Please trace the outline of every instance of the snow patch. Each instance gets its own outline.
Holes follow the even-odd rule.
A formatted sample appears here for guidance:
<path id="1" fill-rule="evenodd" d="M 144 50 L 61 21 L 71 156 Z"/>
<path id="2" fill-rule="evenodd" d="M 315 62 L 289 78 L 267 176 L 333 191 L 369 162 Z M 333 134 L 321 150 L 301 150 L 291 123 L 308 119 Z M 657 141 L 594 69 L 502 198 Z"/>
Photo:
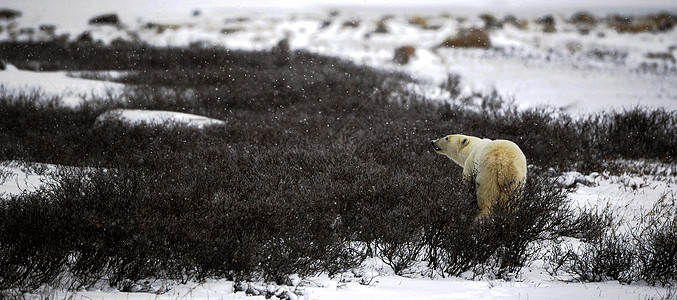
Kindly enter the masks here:
<path id="1" fill-rule="evenodd" d="M 106 112 L 97 117 L 96 122 L 98 125 L 110 120 L 120 120 L 131 125 L 142 124 L 162 125 L 169 124 L 180 124 L 200 128 L 211 125 L 221 125 L 226 123 L 224 121 L 203 116 L 185 113 L 168 111 L 150 110 L 124 109 L 115 109 Z"/>
<path id="2" fill-rule="evenodd" d="M 57 165 L 36 163 L 27 163 L 16 161 L 4 161 L 0 163 L 0 199 L 7 198 L 24 193 L 32 192 L 38 189 L 48 182 L 53 181 L 56 176 L 55 172 L 58 167 Z"/>
<path id="3" fill-rule="evenodd" d="M 16 93 L 31 91 L 38 92 L 45 98 L 51 98 L 56 97 L 61 99 L 62 104 L 71 107 L 75 107 L 83 102 L 93 98 L 105 98 L 119 97 L 122 93 L 124 86 L 123 84 L 110 82 L 69 77 L 67 71 L 45 72 L 40 72 L 21 70 L 8 63 L 5 70 L 0 72 L 0 88 L 3 92 Z"/>

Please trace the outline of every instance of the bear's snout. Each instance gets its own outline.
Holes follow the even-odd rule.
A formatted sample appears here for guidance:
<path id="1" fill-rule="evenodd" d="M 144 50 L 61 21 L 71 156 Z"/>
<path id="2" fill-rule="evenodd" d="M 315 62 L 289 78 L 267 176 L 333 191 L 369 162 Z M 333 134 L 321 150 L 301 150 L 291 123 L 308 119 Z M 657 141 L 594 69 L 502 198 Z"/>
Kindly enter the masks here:
<path id="1" fill-rule="evenodd" d="M 442 150 L 441 147 L 440 148 L 437 144 L 437 140 L 431 140 L 431 143 L 435 151 L 438 151 Z"/>

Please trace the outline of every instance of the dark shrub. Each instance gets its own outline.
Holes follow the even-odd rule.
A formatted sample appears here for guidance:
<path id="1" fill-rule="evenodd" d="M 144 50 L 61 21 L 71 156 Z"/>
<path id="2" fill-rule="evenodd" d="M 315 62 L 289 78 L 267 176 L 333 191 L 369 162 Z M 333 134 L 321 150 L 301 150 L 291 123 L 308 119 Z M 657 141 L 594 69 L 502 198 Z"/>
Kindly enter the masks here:
<path id="1" fill-rule="evenodd" d="M 634 231 L 633 235 L 636 241 L 639 254 L 637 258 L 640 271 L 639 278 L 646 281 L 651 284 L 660 283 L 664 286 L 673 283 L 677 280 L 677 210 L 674 206 L 674 194 L 670 200 L 666 194 L 655 204 L 652 210 L 647 213 L 642 220 L 642 224 L 646 224 L 642 231 Z"/>
<path id="2" fill-rule="evenodd" d="M 487 13 L 483 14 L 482 13 L 479 17 L 484 23 L 484 29 L 489 30 L 495 29 L 499 29 L 503 27 L 503 23 L 497 18 L 494 15 Z"/>
<path id="3" fill-rule="evenodd" d="M 659 14 L 647 16 L 656 23 L 656 30 L 662 32 L 672 30 L 677 23 L 677 15 L 667 12 L 660 12 Z"/>
<path id="4" fill-rule="evenodd" d="M 34 290 L 44 284 L 51 284 L 62 271 L 68 257 L 68 245 L 71 241 L 67 239 L 71 228 L 58 226 L 60 217 L 50 200 L 36 195 L 27 195 L 0 202 L 0 216 L 2 220 L 0 224 L 0 290 L 17 289 L 23 292 Z"/>
<path id="5" fill-rule="evenodd" d="M 580 11 L 575 13 L 570 17 L 569 22 L 573 24 L 577 24 L 590 26 L 594 26 L 597 22 L 597 18 L 592 14 L 588 12 L 584 11 Z"/>
<path id="6" fill-rule="evenodd" d="M 604 234 L 586 244 L 579 250 L 570 249 L 568 253 L 571 261 L 566 268 L 567 272 L 575 275 L 578 280 L 589 282 L 596 282 L 610 280 L 616 280 L 628 283 L 633 281 L 636 277 L 634 264 L 636 252 L 628 241 L 631 240 L 629 236 L 612 232 L 605 232 Z"/>
<path id="7" fill-rule="evenodd" d="M 488 217 L 477 218 L 477 207 L 474 192 L 473 184 L 466 184 L 464 189 L 457 191 L 451 201 L 453 209 L 442 209 L 441 219 L 432 219 L 430 223 L 439 225 L 428 234 L 431 252 L 430 257 L 436 260 L 432 262 L 446 274 L 457 275 L 471 269 L 476 276 L 488 275 L 500 277 L 509 277 L 518 273 L 536 251 L 529 247 L 531 243 L 552 238 L 552 234 L 563 227 L 570 216 L 566 194 L 563 190 L 552 186 L 547 179 L 538 175 L 529 176 L 524 186 L 524 193 L 506 191 L 509 195 L 507 203 L 492 206 L 492 211 Z"/>
<path id="8" fill-rule="evenodd" d="M 19 11 L 18 11 L 11 9 L 6 8 L 2 8 L 1 10 L 0 8 L 0 20 L 12 20 L 16 18 L 21 16 L 23 14 Z"/>
<path id="9" fill-rule="evenodd" d="M 583 209 L 576 212 L 572 212 L 573 215 L 566 219 L 565 223 L 557 233 L 558 235 L 577 238 L 585 242 L 594 240 L 602 236 L 607 229 L 615 226 L 616 217 L 612 211 L 608 207 L 601 210 L 597 209 Z"/>
<path id="10" fill-rule="evenodd" d="M 104 14 L 106 15 L 102 15 L 94 17 L 89 20 L 89 24 L 100 25 L 119 25 L 120 21 L 117 15 L 115 14 Z"/>
<path id="11" fill-rule="evenodd" d="M 80 167 L 66 170 L 51 188 L 13 197 L 0 205 L 0 254 L 2 287 L 29 290 L 43 283 L 55 283 L 62 270 L 74 274 L 73 288 L 86 287 L 104 278 L 122 290 L 130 290 L 138 279 L 163 278 L 185 281 L 214 277 L 240 280 L 259 279 L 282 282 L 290 274 L 309 275 L 321 272 L 336 274 L 359 265 L 367 255 L 379 255 L 400 274 L 411 273 L 416 259 L 426 258 L 432 269 L 443 274 L 458 274 L 467 271 L 506 278 L 518 271 L 533 254 L 530 244 L 560 235 L 593 236 L 571 222 L 563 191 L 549 184 L 542 168 L 596 170 L 605 158 L 644 157 L 675 161 L 668 132 L 675 130 L 674 113 L 665 110 L 609 113 L 581 120 L 543 109 L 517 110 L 497 93 L 478 94 L 481 106 L 471 108 L 433 103 L 405 88 L 416 81 L 402 74 L 384 72 L 309 53 L 280 51 L 246 52 L 204 47 L 160 48 L 130 44 L 117 47 L 0 43 L 0 55 L 19 66 L 28 66 L 30 60 L 48 63 L 48 68 L 75 70 L 126 70 L 119 81 L 131 84 L 123 99 L 101 99 L 74 109 L 57 106 L 58 98 L 44 102 L 39 94 L 0 95 L 0 159 L 42 162 Z M 486 220 L 475 221 L 477 207 L 472 187 L 461 184 L 461 168 L 431 151 L 428 139 L 455 132 L 516 141 L 532 165 L 523 197 L 517 197 Z M 118 121 L 96 122 L 97 115 L 111 108 L 158 109 L 194 113 L 222 119 L 227 124 L 199 129 L 177 124 L 130 126 Z M 627 150 L 627 134 L 642 129 L 659 142 L 639 139 L 649 147 L 635 154 Z M 662 128 L 648 117 L 670 122 Z M 458 88 L 450 76 L 449 92 Z"/>
<path id="12" fill-rule="evenodd" d="M 606 132 L 602 132 L 601 136 L 611 143 L 604 143 L 600 142 L 598 146 L 600 150 L 606 153 L 619 155 L 628 158 L 649 158 L 673 160 L 677 155 L 677 136 L 671 133 L 671 128 L 677 127 L 677 112 L 672 112 L 662 109 L 648 109 L 637 107 L 633 109 L 621 112 L 614 112 L 605 117 L 606 123 L 599 127 Z"/>
<path id="13" fill-rule="evenodd" d="M 657 228 L 646 237 L 645 243 L 640 244 L 643 256 L 639 258 L 641 265 L 641 278 L 652 284 L 658 282 L 664 285 L 677 281 L 677 241 L 677 230 L 673 221 L 672 224 Z"/>
<path id="14" fill-rule="evenodd" d="M 503 19 L 503 23 L 512 25 L 513 26 L 518 29 L 525 30 L 528 28 L 528 21 L 523 19 L 519 19 L 513 15 L 506 15 Z"/>
<path id="15" fill-rule="evenodd" d="M 573 275 L 575 279 L 588 282 L 596 282 L 610 280 L 616 280 L 627 283 L 635 281 L 645 281 L 650 284 L 660 283 L 664 285 L 674 282 L 677 272 L 675 265 L 677 257 L 675 255 L 677 230 L 675 228 L 675 208 L 665 204 L 665 195 L 657 204 L 640 219 L 638 224 L 622 228 L 617 224 L 606 225 L 601 232 L 597 230 L 588 232 L 581 247 L 561 250 L 558 245 L 556 250 L 548 257 L 554 275 L 563 271 L 569 274 Z M 595 213 L 597 219 L 601 220 L 605 223 L 609 222 L 610 212 L 607 210 Z M 596 236 L 591 234 L 599 232 Z"/>
<path id="16" fill-rule="evenodd" d="M 555 25 L 555 18 L 551 15 L 547 15 L 537 18 L 535 22 L 538 24 L 545 25 Z"/>
<path id="17" fill-rule="evenodd" d="M 460 75 L 456 74 L 449 74 L 447 75 L 447 79 L 446 81 L 442 83 L 441 88 L 449 92 L 451 100 L 452 99 L 456 99 L 461 93 L 461 79 Z"/>

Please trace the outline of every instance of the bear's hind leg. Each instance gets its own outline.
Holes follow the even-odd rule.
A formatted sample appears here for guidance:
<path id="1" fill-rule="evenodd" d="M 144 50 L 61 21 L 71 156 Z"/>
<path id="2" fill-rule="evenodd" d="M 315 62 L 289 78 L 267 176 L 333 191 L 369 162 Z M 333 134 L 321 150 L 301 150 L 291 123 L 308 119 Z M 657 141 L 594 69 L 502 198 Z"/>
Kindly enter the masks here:
<path id="1" fill-rule="evenodd" d="M 477 201 L 478 207 L 480 211 L 480 215 L 481 215 L 485 216 L 489 214 L 490 210 L 491 202 L 491 191 L 488 191 L 485 184 L 482 184 L 476 183 L 476 189 Z"/>

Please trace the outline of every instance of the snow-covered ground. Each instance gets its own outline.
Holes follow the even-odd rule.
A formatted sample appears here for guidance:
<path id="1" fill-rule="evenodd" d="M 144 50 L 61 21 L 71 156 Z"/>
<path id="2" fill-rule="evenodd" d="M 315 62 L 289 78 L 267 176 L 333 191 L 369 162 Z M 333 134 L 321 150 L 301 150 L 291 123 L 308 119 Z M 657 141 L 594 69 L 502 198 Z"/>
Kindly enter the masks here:
<path id="1" fill-rule="evenodd" d="M 669 293 L 668 289 L 658 286 L 654 287 L 643 284 L 623 284 L 616 281 L 597 283 L 583 283 L 562 281 L 549 275 L 542 260 L 537 259 L 522 270 L 522 274 L 515 281 L 493 280 L 473 280 L 457 277 L 432 279 L 425 277 L 408 278 L 395 275 L 391 268 L 375 257 L 366 261 L 355 273 L 360 274 L 360 279 L 350 272 L 339 277 L 331 278 L 324 276 L 309 278 L 297 283 L 293 289 L 301 299 L 323 300 L 329 299 L 549 299 L 632 299 L 661 298 Z M 617 214 L 619 223 L 626 224 L 621 229 L 636 225 L 638 217 L 643 216 L 659 201 L 663 201 L 662 205 L 675 205 L 677 178 L 672 169 L 666 176 L 646 175 L 627 175 L 613 176 L 595 173 L 586 175 L 574 172 L 561 175 L 559 183 L 571 188 L 569 196 L 574 207 L 603 209 L 608 208 Z M 124 293 L 108 287 L 75 293 L 62 290 L 47 290 L 32 295 L 38 297 L 88 299 L 266 299 L 263 295 L 250 297 L 243 292 L 235 292 L 231 281 L 221 280 L 208 280 L 204 282 L 191 282 L 186 284 L 168 283 L 160 281 L 151 282 L 150 292 Z M 0 166 L 0 198 L 35 190 L 52 178 L 58 166 L 15 162 L 2 162 Z M 158 295 L 153 292 L 159 290 L 164 285 L 166 292 Z M 572 238 L 573 245 L 579 242 Z"/>
<path id="2" fill-rule="evenodd" d="M 606 2 L 591 5 L 584 2 L 574 3 L 565 11 L 563 3 L 556 2 L 551 5 L 561 9 L 548 12 L 554 16 L 557 32 L 543 33 L 543 26 L 533 21 L 545 13 L 522 1 L 487 1 L 474 5 L 474 11 L 496 11 L 495 16 L 500 20 L 510 12 L 529 23 L 525 30 L 509 24 L 489 32 L 493 50 L 435 48 L 460 28 L 485 26 L 477 14 L 461 14 L 464 10 L 450 4 L 435 10 L 431 8 L 401 8 L 402 3 L 391 3 L 379 11 L 374 4 L 367 8 L 349 7 L 332 14 L 313 1 L 302 1 L 296 4 L 307 9 L 261 9 L 253 4 L 221 7 L 211 1 L 191 6 L 171 2 L 160 7 L 136 2 L 108 8 L 85 5 L 92 15 L 80 13 L 71 18 L 57 17 L 66 9 L 53 3 L 9 1 L 18 9 L 24 8 L 24 16 L 12 21 L 4 21 L 6 27 L 19 32 L 12 36 L 9 30 L 0 31 L 0 40 L 15 39 L 20 40 L 41 39 L 46 36 L 36 28 L 43 24 L 56 25 L 55 35 L 68 34 L 72 40 L 86 30 L 96 39 L 108 43 L 117 38 L 132 40 L 139 39 L 157 45 L 188 45 L 194 42 L 223 45 L 229 48 L 253 50 L 269 49 L 283 38 L 289 38 L 291 48 L 342 57 L 358 63 L 387 69 L 405 71 L 433 86 L 445 80 L 449 73 L 461 74 L 464 93 L 495 88 L 502 94 L 513 98 L 519 107 L 529 107 L 545 105 L 557 107 L 575 114 L 633 107 L 637 105 L 677 109 L 677 31 L 636 33 L 620 33 L 602 23 L 587 29 L 586 35 L 579 33 L 581 27 L 565 22 L 573 10 L 589 10 L 601 17 L 612 11 Z M 652 8 L 677 11 L 677 5 L 660 1 L 640 5 L 625 3 L 617 11 L 646 12 Z M 116 12 L 122 22 L 120 26 L 88 25 L 86 21 L 97 13 Z M 393 62 L 395 48 L 406 45 L 414 47 L 416 52 L 408 64 L 401 66 Z M 420 17 L 427 22 L 429 29 L 409 22 L 413 17 Z M 386 33 L 374 32 L 380 22 L 386 27 Z M 33 28 L 35 33 L 21 33 L 20 28 Z"/>
<path id="3" fill-rule="evenodd" d="M 346 284 L 325 278 L 313 278 L 313 287 L 305 287 L 298 299 L 317 300 L 350 300 L 355 299 L 390 300 L 419 299 L 423 300 L 462 299 L 553 299 L 557 300 L 582 299 L 637 299 L 660 298 L 667 293 L 665 289 L 623 284 L 617 282 L 595 283 L 567 283 L 549 280 L 532 280 L 520 282 L 486 281 L 471 281 L 455 278 L 433 280 L 427 279 L 413 279 L 384 274 L 369 285 L 362 285 L 356 282 Z M 233 283 L 226 281 L 208 281 L 201 283 L 194 283 L 177 286 L 167 294 L 106 292 L 98 291 L 72 293 L 58 292 L 46 292 L 43 296 L 50 296 L 56 299 L 64 299 L 72 296 L 76 299 L 117 299 L 121 300 L 172 299 L 240 299 L 263 300 L 265 296 L 248 296 L 243 292 L 233 293 Z"/>
<path id="4" fill-rule="evenodd" d="M 35 92 L 40 94 L 44 99 L 55 98 L 60 98 L 63 104 L 72 107 L 76 106 L 84 101 L 95 98 L 104 99 L 111 97 L 117 98 L 121 93 L 124 85 L 112 82 L 74 78 L 68 76 L 67 72 L 63 71 L 49 72 L 39 72 L 20 70 L 11 64 L 7 64 L 6 69 L 0 72 L 0 91 L 9 93 L 24 92 Z"/>
<path id="5" fill-rule="evenodd" d="M 0 5 L 20 10 L 24 16 L 14 21 L 0 21 L 3 28 L 36 28 L 43 24 L 55 24 L 57 35 L 67 33 L 72 39 L 87 29 L 94 37 L 107 43 L 116 38 L 131 39 L 136 38 L 158 45 L 186 45 L 197 41 L 239 49 L 257 50 L 270 48 L 287 37 L 292 48 L 341 57 L 358 63 L 385 69 L 404 71 L 424 82 L 415 89 L 430 96 L 440 91 L 435 87 L 452 72 L 461 75 L 464 94 L 495 87 L 502 95 L 512 96 L 520 108 L 548 105 L 576 114 L 643 105 L 677 110 L 677 66 L 674 61 L 650 58 L 648 53 L 663 53 L 677 56 L 677 30 L 660 33 L 620 34 L 603 24 L 597 25 L 585 36 L 574 26 L 563 21 L 574 11 L 585 9 L 603 16 L 617 6 L 619 12 L 655 12 L 660 9 L 677 10 L 677 4 L 660 1 L 598 1 L 594 5 L 584 1 L 554 1 L 547 7 L 538 7 L 539 1 L 482 0 L 474 4 L 448 2 L 446 6 L 430 0 L 419 3 L 429 5 L 424 10 L 401 1 L 389 1 L 392 6 L 381 9 L 373 3 L 350 1 L 335 15 L 329 15 L 326 3 L 308 0 L 288 2 L 286 6 L 270 8 L 270 1 L 204 1 L 188 4 L 182 1 L 126 1 L 122 3 L 106 1 L 79 1 L 10 0 Z M 390 268 L 375 260 L 369 260 L 361 271 L 374 279 L 364 286 L 355 278 L 309 278 L 301 289 L 299 299 L 641 299 L 666 295 L 666 288 L 614 282 L 594 283 L 568 283 L 552 278 L 538 261 L 523 270 L 521 278 L 512 282 L 483 280 L 410 278 L 395 276 Z M 676 176 L 674 171 L 666 176 L 587 174 L 565 174 L 561 183 L 574 186 L 569 196 L 574 205 L 582 208 L 611 207 L 629 222 L 649 209 L 660 199 L 676 199 Z M 46 95 L 62 95 L 66 105 L 76 105 L 92 96 L 118 95 L 125 85 L 110 82 L 75 78 L 64 72 L 37 72 L 18 70 L 9 64 L 8 69 L 0 72 L 0 86 L 7 91 L 38 90 Z M 245 296 L 243 292 L 234 293 L 232 281 L 207 281 L 173 286 L 166 294 L 124 293 L 113 290 L 82 291 L 75 294 L 58 291 L 47 291 L 38 297 L 89 299 L 263 299 L 263 296 Z M 484 26 L 476 13 L 492 10 L 500 19 L 506 12 L 530 20 L 529 27 L 525 31 L 506 25 L 489 33 L 494 48 L 489 50 L 435 48 L 460 28 Z M 0 166 L 0 197 L 33 190 L 50 178 L 55 166 L 2 162 Z M 106 115 L 129 121 L 155 123 L 167 120 L 186 122 L 197 126 L 218 121 L 203 117 L 169 112 L 120 110 Z M 87 25 L 87 20 L 97 14 L 116 12 L 124 24 L 120 27 Z M 393 62 L 394 49 L 404 45 L 414 46 L 416 53 L 407 65 L 398 65 Z M 533 18 L 550 12 L 556 17 L 557 33 L 544 33 Z M 0 32 L 0 41 L 14 38 L 22 40 L 43 38 L 38 34 L 21 34 L 11 37 L 8 29 Z M 433 30 L 410 24 L 409 19 L 418 16 L 426 17 L 428 24 L 440 27 Z M 386 21 L 387 33 L 374 33 L 378 23 L 387 13 L 393 16 Z M 150 22 L 164 26 L 162 30 L 147 26 Z M 356 27 L 343 25 L 350 21 L 360 21 Z M 463 9 L 454 9 L 454 3 Z"/>
<path id="6" fill-rule="evenodd" d="M 150 124 L 163 124 L 167 123 L 178 124 L 183 124 L 196 127 L 201 128 L 207 125 L 225 124 L 223 121 L 202 116 L 191 114 L 167 111 L 147 110 L 123 109 L 115 109 L 104 113 L 96 119 L 99 124 L 111 119 L 120 120 L 129 124 L 137 124 L 141 123 Z"/>
<path id="7" fill-rule="evenodd" d="M 54 172 L 57 166 L 45 164 L 40 164 L 24 163 L 16 161 L 4 161 L 0 163 L 0 199 L 14 195 L 18 195 L 22 193 L 34 191 L 40 187 L 46 182 L 51 179 Z"/>

